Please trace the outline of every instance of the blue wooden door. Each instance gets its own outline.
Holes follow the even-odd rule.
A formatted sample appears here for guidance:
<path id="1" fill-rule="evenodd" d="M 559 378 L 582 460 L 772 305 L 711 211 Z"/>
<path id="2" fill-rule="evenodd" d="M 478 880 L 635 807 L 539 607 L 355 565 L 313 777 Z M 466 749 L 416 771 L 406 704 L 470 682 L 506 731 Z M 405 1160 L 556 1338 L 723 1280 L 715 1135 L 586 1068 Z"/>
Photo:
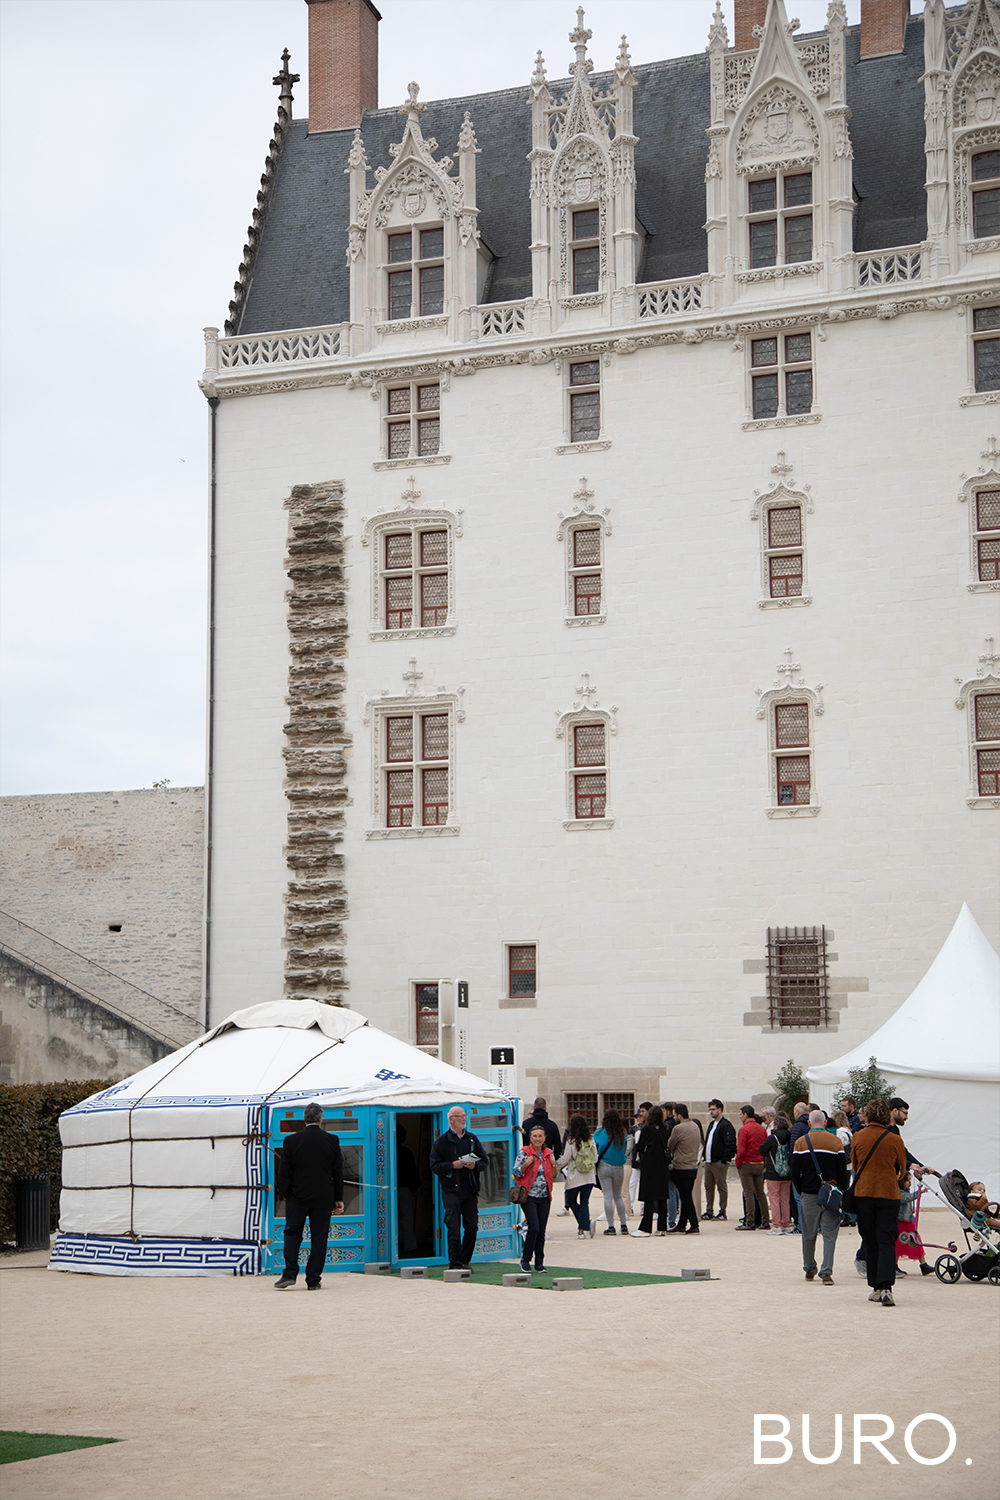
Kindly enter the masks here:
<path id="1" fill-rule="evenodd" d="M 339 1137 L 344 1165 L 344 1212 L 332 1217 L 325 1266 L 326 1272 L 362 1270 L 365 1262 L 378 1258 L 372 1251 L 377 1232 L 379 1191 L 373 1178 L 366 1178 L 366 1167 L 373 1166 L 373 1115 L 380 1113 L 369 1109 L 325 1108 L 323 1127 Z M 284 1200 L 279 1197 L 276 1186 L 276 1154 L 281 1148 L 282 1140 L 303 1127 L 304 1104 L 288 1108 L 277 1106 L 269 1110 L 268 1188 L 262 1266 L 264 1274 L 283 1270 Z M 303 1270 L 310 1251 L 309 1223 L 306 1224 L 299 1259 L 299 1267 Z M 381 1196 L 389 1192 L 387 1183 Z"/>
<path id="2" fill-rule="evenodd" d="M 508 1195 L 512 1180 L 512 1168 L 519 1141 L 513 1106 L 502 1102 L 498 1104 L 465 1104 L 469 1131 L 478 1137 L 489 1159 L 489 1168 L 481 1174 L 479 1200 L 479 1231 L 474 1261 L 497 1260 L 520 1256 L 520 1242 L 516 1227 L 519 1210 L 510 1204 Z"/>

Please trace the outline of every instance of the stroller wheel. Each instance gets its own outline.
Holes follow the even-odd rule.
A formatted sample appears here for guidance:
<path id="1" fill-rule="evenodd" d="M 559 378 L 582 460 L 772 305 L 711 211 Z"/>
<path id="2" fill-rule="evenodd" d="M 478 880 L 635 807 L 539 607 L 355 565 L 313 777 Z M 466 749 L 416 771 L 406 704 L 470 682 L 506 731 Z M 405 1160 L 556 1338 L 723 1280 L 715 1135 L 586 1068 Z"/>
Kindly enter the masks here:
<path id="1" fill-rule="evenodd" d="M 990 1270 L 988 1276 L 989 1283 L 995 1286 L 1000 1286 L 1000 1265 L 994 1265 Z"/>
<path id="2" fill-rule="evenodd" d="M 936 1276 L 943 1282 L 950 1284 L 956 1283 L 960 1280 L 962 1272 L 961 1264 L 955 1255 L 947 1254 L 938 1257 L 934 1267 Z"/>
<path id="3" fill-rule="evenodd" d="M 949 1242 L 948 1247 L 950 1251 L 955 1252 L 957 1251 L 957 1244 L 954 1242 Z"/>

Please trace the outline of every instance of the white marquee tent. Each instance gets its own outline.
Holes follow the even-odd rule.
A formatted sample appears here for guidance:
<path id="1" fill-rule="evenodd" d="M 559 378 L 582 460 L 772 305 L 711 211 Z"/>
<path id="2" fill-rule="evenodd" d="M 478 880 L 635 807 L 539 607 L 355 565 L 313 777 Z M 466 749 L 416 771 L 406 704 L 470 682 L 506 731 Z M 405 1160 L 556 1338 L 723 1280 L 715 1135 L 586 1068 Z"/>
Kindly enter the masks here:
<path id="1" fill-rule="evenodd" d="M 861 1044 L 834 1061 L 806 1069 L 807 1078 L 821 1087 L 846 1082 L 850 1068 L 865 1068 L 873 1055 L 894 1092 L 910 1104 L 909 1121 L 903 1133 L 908 1148 L 919 1160 L 943 1172 L 956 1168 L 968 1179 L 984 1179 L 990 1198 L 1000 1195 L 1000 958 L 980 929 L 967 905 L 963 906 L 954 927 L 924 978 L 889 1020 Z"/>
<path id="2" fill-rule="evenodd" d="M 385 1244 L 392 1176 L 391 1119 L 397 1110 L 443 1110 L 458 1101 L 492 1107 L 492 1118 L 511 1120 L 508 1094 L 370 1026 L 359 1013 L 314 1002 L 283 1001 L 258 1005 L 236 1013 L 200 1039 L 69 1110 L 60 1117 L 63 1160 L 60 1225 L 49 1268 L 123 1275 L 196 1275 L 253 1273 L 261 1268 L 269 1174 L 267 1153 L 272 1112 L 297 1113 L 312 1100 L 371 1123 L 369 1158 L 380 1175 L 370 1200 L 383 1199 L 378 1225 Z"/>

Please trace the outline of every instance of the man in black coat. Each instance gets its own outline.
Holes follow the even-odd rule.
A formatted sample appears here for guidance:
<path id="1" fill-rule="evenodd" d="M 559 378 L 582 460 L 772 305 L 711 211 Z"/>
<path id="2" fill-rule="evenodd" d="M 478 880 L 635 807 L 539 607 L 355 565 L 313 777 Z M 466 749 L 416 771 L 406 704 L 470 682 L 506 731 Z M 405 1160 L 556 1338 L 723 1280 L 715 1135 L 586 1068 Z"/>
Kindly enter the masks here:
<path id="1" fill-rule="evenodd" d="M 478 1139 L 466 1131 L 467 1113 L 459 1106 L 453 1106 L 448 1113 L 449 1128 L 433 1142 L 430 1155 L 430 1168 L 439 1178 L 444 1206 L 448 1240 L 449 1268 L 469 1268 L 478 1235 L 478 1206 L 479 1174 L 487 1164 L 486 1154 Z"/>
<path id="2" fill-rule="evenodd" d="M 704 1185 L 707 1211 L 701 1215 L 703 1219 L 710 1220 L 714 1218 L 725 1221 L 727 1217 L 728 1195 L 728 1169 L 736 1155 L 737 1143 L 736 1129 L 724 1115 L 723 1102 L 717 1098 L 710 1101 L 709 1110 L 711 1121 L 706 1138 L 705 1153 Z M 717 1189 L 719 1200 L 719 1214 L 714 1215 L 714 1201 Z"/>
<path id="3" fill-rule="evenodd" d="M 526 1118 L 521 1127 L 525 1147 L 530 1143 L 530 1131 L 537 1126 L 544 1129 L 546 1133 L 545 1145 L 551 1149 L 557 1158 L 561 1153 L 561 1139 L 558 1127 L 551 1119 L 547 1112 L 546 1099 L 539 1097 L 534 1100 L 532 1114 Z"/>
<path id="4" fill-rule="evenodd" d="M 324 1266 L 332 1211 L 342 1212 L 344 1207 L 343 1166 L 339 1138 L 322 1130 L 323 1111 L 318 1103 L 310 1103 L 304 1110 L 304 1129 L 286 1138 L 278 1158 L 277 1189 L 285 1200 L 284 1271 L 274 1287 L 283 1290 L 296 1285 L 299 1255 L 306 1218 L 309 1222 L 311 1244 L 306 1269 L 306 1285 L 309 1290 L 321 1289 L 321 1277 Z"/>

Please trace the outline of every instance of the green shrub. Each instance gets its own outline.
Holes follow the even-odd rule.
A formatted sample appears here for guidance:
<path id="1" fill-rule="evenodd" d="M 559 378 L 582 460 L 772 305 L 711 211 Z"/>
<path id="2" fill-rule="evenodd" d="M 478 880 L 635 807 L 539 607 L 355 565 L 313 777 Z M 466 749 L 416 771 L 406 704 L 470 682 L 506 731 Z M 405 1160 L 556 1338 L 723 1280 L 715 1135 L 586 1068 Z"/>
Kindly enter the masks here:
<path id="1" fill-rule="evenodd" d="M 18 1174 L 49 1173 L 51 1180 L 51 1230 L 57 1227 L 61 1173 L 62 1152 L 58 1124 L 59 1114 L 110 1085 L 110 1081 L 90 1080 L 80 1082 L 16 1085 L 0 1085 L 0 1241 L 13 1242 L 16 1237 L 16 1178 Z"/>
<path id="2" fill-rule="evenodd" d="M 771 1081 L 778 1095 L 774 1108 L 783 1111 L 791 1118 L 795 1104 L 799 1102 L 808 1102 L 810 1086 L 801 1067 L 790 1058 Z"/>
<path id="3" fill-rule="evenodd" d="M 859 1112 L 866 1103 L 875 1098 L 881 1098 L 887 1103 L 893 1096 L 893 1089 L 879 1070 L 875 1056 L 871 1056 L 867 1067 L 849 1069 L 849 1082 L 839 1084 L 835 1089 L 836 1108 L 840 1108 L 840 1102 L 845 1094 L 853 1096 Z"/>

